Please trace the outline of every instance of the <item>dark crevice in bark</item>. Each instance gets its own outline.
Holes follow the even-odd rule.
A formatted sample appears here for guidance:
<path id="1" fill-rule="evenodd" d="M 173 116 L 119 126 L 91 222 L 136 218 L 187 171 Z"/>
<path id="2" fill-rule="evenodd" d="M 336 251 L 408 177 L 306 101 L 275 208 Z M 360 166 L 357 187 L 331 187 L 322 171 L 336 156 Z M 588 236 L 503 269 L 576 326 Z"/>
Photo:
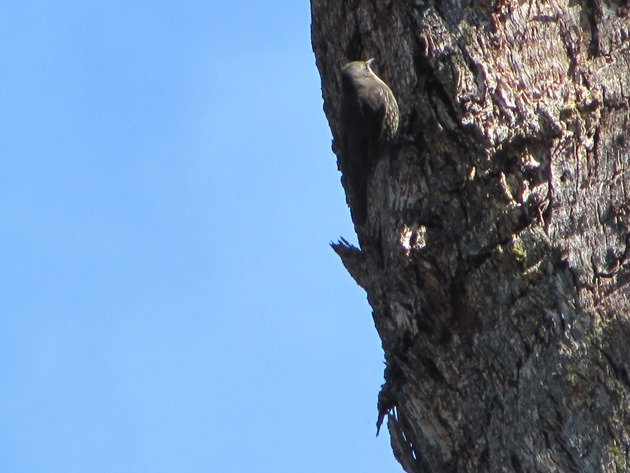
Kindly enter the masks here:
<path id="1" fill-rule="evenodd" d="M 599 56 L 600 52 L 599 47 L 599 24 L 601 20 L 602 11 L 601 8 L 601 0 L 586 0 L 590 15 L 588 15 L 591 37 L 591 41 L 589 45 L 588 51 L 591 58 Z"/>
<path id="2" fill-rule="evenodd" d="M 619 362 L 616 361 L 610 353 L 602 349 L 601 352 L 606 359 L 613 372 L 615 376 L 620 382 L 624 384 L 626 388 L 630 388 L 630 378 L 626 367 L 622 366 Z M 628 362 L 626 359 L 626 363 Z"/>

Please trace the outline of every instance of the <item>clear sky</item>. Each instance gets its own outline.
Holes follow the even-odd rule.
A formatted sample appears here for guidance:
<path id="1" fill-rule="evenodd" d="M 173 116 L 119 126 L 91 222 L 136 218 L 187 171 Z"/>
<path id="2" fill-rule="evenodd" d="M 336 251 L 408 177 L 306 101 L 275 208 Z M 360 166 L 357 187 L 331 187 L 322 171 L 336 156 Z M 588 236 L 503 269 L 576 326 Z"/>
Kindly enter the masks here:
<path id="1" fill-rule="evenodd" d="M 196 472 L 399 472 L 385 432 L 375 438 L 376 398 L 382 379 L 383 355 L 363 291 L 351 280 L 328 244 L 340 236 L 354 240 L 323 112 L 319 81 L 310 44 L 310 14 L 307 0 L 263 1 L 20 1 L 6 0 L 0 10 L 0 262 L 0 471 L 5 473 Z"/>

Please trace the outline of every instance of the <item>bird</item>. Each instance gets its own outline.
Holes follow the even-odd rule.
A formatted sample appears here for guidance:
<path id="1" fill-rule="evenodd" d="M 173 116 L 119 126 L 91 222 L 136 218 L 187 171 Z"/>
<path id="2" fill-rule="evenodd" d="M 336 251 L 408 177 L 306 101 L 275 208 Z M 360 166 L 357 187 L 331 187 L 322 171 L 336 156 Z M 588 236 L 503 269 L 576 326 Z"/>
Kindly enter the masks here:
<path id="1" fill-rule="evenodd" d="M 373 58 L 366 61 L 353 61 L 345 64 L 341 70 L 342 97 L 341 106 L 341 137 L 342 173 L 351 190 L 351 215 L 355 224 L 362 225 L 367 222 L 367 193 L 369 176 L 376 162 L 385 152 L 396 136 L 400 115 L 397 101 L 389 86 L 373 72 L 371 65 L 375 62 Z"/>

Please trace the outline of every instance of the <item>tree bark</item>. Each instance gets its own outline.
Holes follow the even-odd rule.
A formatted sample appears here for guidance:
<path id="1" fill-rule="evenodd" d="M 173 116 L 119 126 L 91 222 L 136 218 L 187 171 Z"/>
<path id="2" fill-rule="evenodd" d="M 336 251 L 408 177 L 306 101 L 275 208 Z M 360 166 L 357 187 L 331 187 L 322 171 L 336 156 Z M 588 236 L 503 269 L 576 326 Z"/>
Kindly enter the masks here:
<path id="1" fill-rule="evenodd" d="M 391 87 L 400 105 L 401 123 L 397 142 L 377 165 L 368 185 L 368 223 L 356 228 L 360 249 L 342 240 L 333 246 L 354 279 L 366 290 L 386 357 L 385 382 L 378 397 L 379 424 L 386 416 L 394 454 L 406 472 L 621 472 L 630 470 L 630 348 L 630 24 L 627 2 L 607 0 L 489 1 L 312 0 L 312 40 L 335 153 L 340 135 L 340 69 L 346 61 L 376 57 L 377 72 Z"/>

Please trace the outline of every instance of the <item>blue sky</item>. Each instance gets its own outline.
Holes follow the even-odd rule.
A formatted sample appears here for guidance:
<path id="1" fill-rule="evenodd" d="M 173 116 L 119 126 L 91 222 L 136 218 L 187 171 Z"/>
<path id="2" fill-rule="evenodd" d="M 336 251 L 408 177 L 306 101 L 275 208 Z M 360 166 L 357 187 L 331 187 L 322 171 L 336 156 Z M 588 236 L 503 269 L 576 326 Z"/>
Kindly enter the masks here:
<path id="1" fill-rule="evenodd" d="M 7 1 L 0 15 L 0 146 L 3 154 L 0 169 L 0 471 L 14 473 L 135 472 L 399 472 L 386 433 L 375 439 L 376 396 L 382 381 L 382 351 L 363 292 L 349 277 L 328 244 L 340 236 L 354 239 L 330 144 L 331 136 L 323 114 L 319 81 L 310 44 L 308 1 L 241 2 L 197 1 Z"/>

